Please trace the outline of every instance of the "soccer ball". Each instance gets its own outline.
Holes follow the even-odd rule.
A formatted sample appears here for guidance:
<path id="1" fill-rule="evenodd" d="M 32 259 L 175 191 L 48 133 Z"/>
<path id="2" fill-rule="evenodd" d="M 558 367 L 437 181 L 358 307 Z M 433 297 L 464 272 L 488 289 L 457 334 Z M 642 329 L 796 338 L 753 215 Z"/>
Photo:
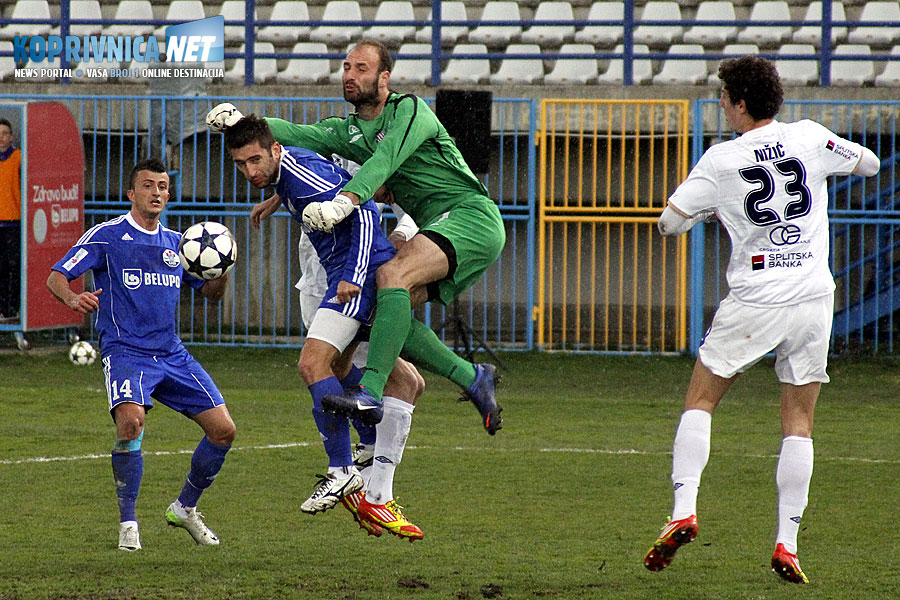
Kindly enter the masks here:
<path id="1" fill-rule="evenodd" d="M 206 221 L 192 225 L 183 233 L 179 246 L 179 256 L 184 269 L 196 277 L 206 280 L 211 280 L 221 278 L 231 270 L 235 263 L 237 256 L 237 248 L 235 240 L 228 228 L 217 222 Z"/>
<path id="2" fill-rule="evenodd" d="M 78 341 L 69 349 L 69 358 L 72 363 L 76 365 L 82 365 L 84 366 L 93 364 L 97 356 L 97 353 L 93 346 L 89 343 L 84 341 Z"/>

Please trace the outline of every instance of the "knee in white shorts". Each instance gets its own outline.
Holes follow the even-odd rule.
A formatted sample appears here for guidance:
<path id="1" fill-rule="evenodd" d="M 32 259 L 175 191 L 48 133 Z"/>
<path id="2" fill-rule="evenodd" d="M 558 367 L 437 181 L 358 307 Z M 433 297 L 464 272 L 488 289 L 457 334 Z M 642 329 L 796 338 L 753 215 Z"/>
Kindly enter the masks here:
<path id="1" fill-rule="evenodd" d="M 307 334 L 307 338 L 316 339 L 329 343 L 342 353 L 353 340 L 360 325 L 359 321 L 328 308 L 320 308 L 316 312 Z"/>

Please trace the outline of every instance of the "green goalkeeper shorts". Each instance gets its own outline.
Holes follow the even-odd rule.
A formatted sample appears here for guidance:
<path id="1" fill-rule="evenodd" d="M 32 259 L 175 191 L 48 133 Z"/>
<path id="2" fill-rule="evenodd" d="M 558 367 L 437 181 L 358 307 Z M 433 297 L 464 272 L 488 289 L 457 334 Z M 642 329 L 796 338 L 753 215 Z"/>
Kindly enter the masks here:
<path id="1" fill-rule="evenodd" d="M 505 228 L 498 207 L 488 198 L 477 197 L 435 217 L 422 227 L 419 232 L 438 244 L 447 256 L 450 263 L 450 276 L 427 285 L 429 301 L 436 301 L 446 305 L 476 282 L 499 256 L 505 244 L 506 237 Z"/>

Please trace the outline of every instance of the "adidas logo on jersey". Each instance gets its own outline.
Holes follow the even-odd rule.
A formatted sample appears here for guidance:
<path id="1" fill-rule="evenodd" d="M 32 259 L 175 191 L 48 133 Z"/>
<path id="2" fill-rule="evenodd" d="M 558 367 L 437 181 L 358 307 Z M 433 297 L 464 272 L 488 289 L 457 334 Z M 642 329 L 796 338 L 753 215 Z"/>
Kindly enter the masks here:
<path id="1" fill-rule="evenodd" d="M 133 241 L 133 239 L 130 235 L 130 234 L 126 232 L 122 237 L 121 239 L 125 241 Z"/>
<path id="2" fill-rule="evenodd" d="M 326 299 L 326 303 L 335 304 L 339 304 L 339 302 L 337 296 L 335 296 L 331 298 L 327 300 Z"/>

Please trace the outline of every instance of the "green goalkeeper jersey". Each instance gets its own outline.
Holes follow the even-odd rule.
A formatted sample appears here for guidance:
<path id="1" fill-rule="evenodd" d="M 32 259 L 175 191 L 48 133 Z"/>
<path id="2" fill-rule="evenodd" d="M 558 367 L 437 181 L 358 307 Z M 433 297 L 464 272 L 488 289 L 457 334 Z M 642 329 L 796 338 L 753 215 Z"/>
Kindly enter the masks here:
<path id="1" fill-rule="evenodd" d="M 414 95 L 391 93 L 381 114 L 372 121 L 361 120 L 356 113 L 346 118 L 330 117 L 312 125 L 300 125 L 276 118 L 266 118 L 276 140 L 285 145 L 303 147 L 327 156 L 334 153 L 360 164 L 361 168 L 343 190 L 356 194 L 364 201 L 385 183 L 402 209 L 410 215 L 420 227 L 463 203 L 487 203 L 497 210 L 485 187 L 470 170 L 449 134 L 425 102 Z"/>

